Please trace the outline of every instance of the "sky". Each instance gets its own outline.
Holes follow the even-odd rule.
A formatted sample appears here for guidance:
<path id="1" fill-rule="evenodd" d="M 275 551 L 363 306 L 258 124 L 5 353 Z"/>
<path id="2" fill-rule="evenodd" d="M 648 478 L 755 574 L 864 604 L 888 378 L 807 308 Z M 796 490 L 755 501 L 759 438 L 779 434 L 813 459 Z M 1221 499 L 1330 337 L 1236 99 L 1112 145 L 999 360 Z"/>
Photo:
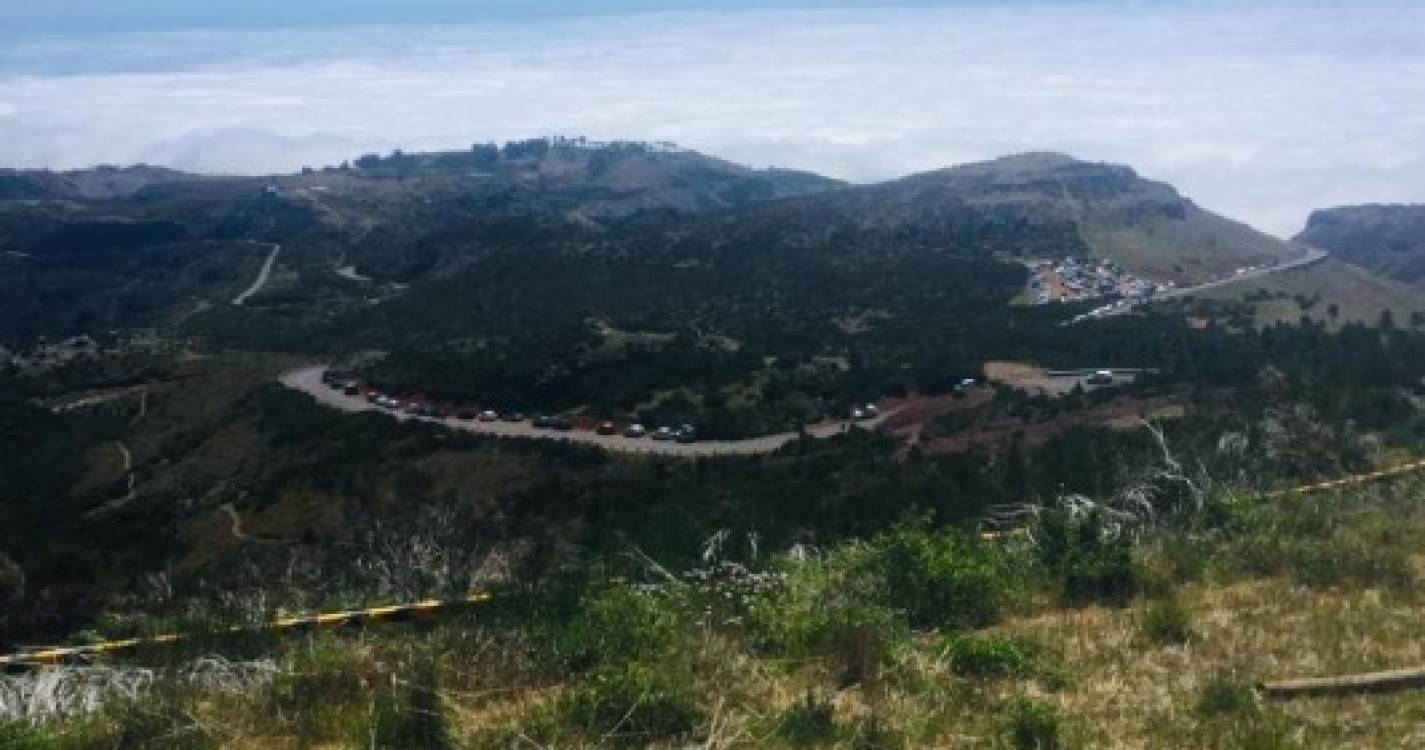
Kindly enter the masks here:
<path id="1" fill-rule="evenodd" d="M 995 2 L 991 0 L 900 0 L 893 2 L 870 0 L 297 0 L 92 0 L 50 0 L 42 3 L 17 0 L 0 8 L 0 27 L 18 31 L 52 33 L 174 30 L 200 28 L 272 28 L 343 25 L 473 23 L 495 21 L 526 21 L 655 12 L 829 9 L 833 8 L 936 7 Z"/>
<path id="2" fill-rule="evenodd" d="M 1133 2 L 921 2 L 890 8 L 845 0 L 522 2 L 326 0 L 191 3 L 169 0 L 52 0 L 44 4 L 0 1 L 0 166 L 64 168 L 142 162 L 204 172 L 259 173 L 330 164 L 370 151 L 464 148 L 473 143 L 554 134 L 667 141 L 755 166 L 796 167 L 863 183 L 1028 150 L 1059 150 L 1083 158 L 1129 164 L 1146 176 L 1170 182 L 1202 205 L 1282 236 L 1296 233 L 1313 208 L 1364 202 L 1425 202 L 1425 4 L 1396 0 L 1331 4 L 1292 0 L 1244 3 L 1149 0 Z"/>

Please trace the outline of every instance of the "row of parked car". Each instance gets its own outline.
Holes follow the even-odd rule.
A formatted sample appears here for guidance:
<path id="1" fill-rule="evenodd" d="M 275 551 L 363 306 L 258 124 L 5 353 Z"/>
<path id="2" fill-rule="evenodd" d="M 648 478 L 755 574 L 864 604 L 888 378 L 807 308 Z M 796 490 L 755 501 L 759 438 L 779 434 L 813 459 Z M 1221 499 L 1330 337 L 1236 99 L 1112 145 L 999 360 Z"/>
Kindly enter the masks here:
<path id="1" fill-rule="evenodd" d="M 448 409 L 412 400 L 407 402 L 370 390 L 365 396 L 368 403 L 388 411 L 405 413 L 411 416 L 443 420 L 452 418 L 463 421 L 520 423 L 526 421 L 526 415 L 516 411 L 501 413 L 494 410 Z M 641 424 L 633 423 L 625 427 L 621 433 L 625 438 L 692 443 L 698 440 L 697 429 L 689 424 L 673 427 L 663 426 L 651 431 Z M 362 396 L 361 382 L 340 373 L 328 371 L 322 377 L 324 384 L 351 397 Z M 536 429 L 568 432 L 574 428 L 573 422 L 565 416 L 538 415 L 529 421 Z M 620 433 L 614 422 L 603 422 L 595 429 L 598 435 L 612 436 Z"/>

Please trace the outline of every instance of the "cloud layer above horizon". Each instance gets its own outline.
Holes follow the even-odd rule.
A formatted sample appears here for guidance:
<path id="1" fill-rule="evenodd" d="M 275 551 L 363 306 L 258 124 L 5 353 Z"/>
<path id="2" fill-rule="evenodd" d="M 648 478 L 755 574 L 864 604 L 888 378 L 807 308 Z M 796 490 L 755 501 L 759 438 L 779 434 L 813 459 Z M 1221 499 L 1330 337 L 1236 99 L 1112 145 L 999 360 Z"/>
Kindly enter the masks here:
<path id="1" fill-rule="evenodd" d="M 256 173 L 335 163 L 370 150 L 463 148 L 472 142 L 553 134 L 671 141 L 736 161 L 808 169 L 858 182 L 1017 152 L 1048 149 L 1132 165 L 1148 176 L 1171 182 L 1204 205 L 1278 234 L 1295 234 L 1312 208 L 1349 203 L 1425 201 L 1425 8 L 1384 1 L 1336 9 L 1293 3 L 1245 8 L 1224 4 L 1107 4 L 974 6 L 943 9 L 649 15 L 519 24 L 157 33 L 10 39 L 0 49 L 0 165 L 67 168 L 103 163 L 145 162 L 207 172 Z"/>

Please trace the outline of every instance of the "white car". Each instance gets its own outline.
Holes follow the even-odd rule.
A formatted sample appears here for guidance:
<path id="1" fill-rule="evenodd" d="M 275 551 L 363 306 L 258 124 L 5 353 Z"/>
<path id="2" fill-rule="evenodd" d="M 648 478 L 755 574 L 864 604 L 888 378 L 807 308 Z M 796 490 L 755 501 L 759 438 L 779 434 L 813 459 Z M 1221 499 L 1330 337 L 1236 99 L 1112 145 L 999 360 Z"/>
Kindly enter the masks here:
<path id="1" fill-rule="evenodd" d="M 495 422 L 499 419 L 497 412 L 490 410 L 486 410 L 479 413 L 478 420 L 482 422 Z"/>

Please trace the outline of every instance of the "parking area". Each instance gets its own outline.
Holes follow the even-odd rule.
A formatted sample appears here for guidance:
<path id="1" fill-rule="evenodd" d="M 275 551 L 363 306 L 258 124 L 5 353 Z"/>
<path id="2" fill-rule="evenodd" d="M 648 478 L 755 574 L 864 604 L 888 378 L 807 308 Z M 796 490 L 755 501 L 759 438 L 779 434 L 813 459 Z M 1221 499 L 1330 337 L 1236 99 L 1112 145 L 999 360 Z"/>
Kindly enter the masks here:
<path id="1" fill-rule="evenodd" d="M 1144 370 L 1129 368 L 1096 368 L 1057 370 L 1014 362 L 988 362 L 984 369 L 986 379 L 993 383 L 1000 383 L 1035 395 L 1058 396 L 1068 395 L 1078 389 L 1088 391 L 1134 384 L 1142 376 Z"/>
<path id="2" fill-rule="evenodd" d="M 279 379 L 284 385 L 310 395 L 323 405 L 349 412 L 378 411 L 399 420 L 419 420 L 482 435 L 568 441 L 592 445 L 616 452 L 678 456 L 716 456 L 755 455 L 773 452 L 802 435 L 792 432 L 733 441 L 701 440 L 691 425 L 664 426 L 650 430 L 644 425 L 641 433 L 631 435 L 628 425 L 552 416 L 529 418 L 524 415 L 498 415 L 493 412 L 465 412 L 411 397 L 405 399 L 372 393 L 347 374 L 330 372 L 327 367 L 315 366 L 289 372 Z M 869 404 L 860 407 L 859 419 L 831 420 L 807 427 L 803 434 L 812 438 L 825 438 L 845 432 L 854 425 L 863 429 L 876 429 L 888 415 L 875 408 L 875 415 L 868 414 Z M 380 397 L 389 400 L 378 404 Z"/>

